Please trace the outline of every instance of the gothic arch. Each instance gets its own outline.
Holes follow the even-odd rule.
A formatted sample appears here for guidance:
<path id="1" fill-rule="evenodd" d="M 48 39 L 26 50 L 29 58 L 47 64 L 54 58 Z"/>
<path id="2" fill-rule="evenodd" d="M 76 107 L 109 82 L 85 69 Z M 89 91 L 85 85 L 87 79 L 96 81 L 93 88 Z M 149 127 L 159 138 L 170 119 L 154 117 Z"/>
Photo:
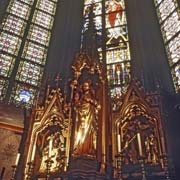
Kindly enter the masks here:
<path id="1" fill-rule="evenodd" d="M 35 175 L 39 177 L 44 177 L 47 170 L 47 161 L 51 159 L 51 167 L 49 170 L 52 174 L 60 171 L 62 172 L 66 170 L 68 162 L 69 150 L 70 127 L 69 118 L 66 111 L 68 110 L 64 106 L 62 97 L 59 89 L 56 90 L 52 90 L 47 96 L 46 99 L 46 103 L 44 107 L 37 107 L 34 112 L 34 116 L 31 117 L 34 122 L 32 127 L 32 131 L 30 137 L 30 144 L 28 152 L 28 156 L 26 162 L 28 165 L 28 162 L 33 162 L 34 164 L 33 170 Z"/>
<path id="2" fill-rule="evenodd" d="M 157 106 L 154 106 L 145 100 L 148 99 L 142 88 L 138 88 L 136 81 L 132 81 L 128 90 L 123 99 L 121 99 L 122 105 L 119 110 L 115 112 L 113 118 L 114 118 L 113 129 L 115 133 L 112 138 L 115 147 L 113 148 L 114 156 L 121 153 L 122 157 L 122 162 L 125 164 L 137 164 L 139 160 L 142 156 L 144 158 L 146 163 L 153 164 L 153 165 L 162 163 L 161 157 L 165 151 L 164 138 L 162 130 L 162 125 L 160 115 L 160 111 Z M 116 163 L 113 164 L 116 166 Z"/>

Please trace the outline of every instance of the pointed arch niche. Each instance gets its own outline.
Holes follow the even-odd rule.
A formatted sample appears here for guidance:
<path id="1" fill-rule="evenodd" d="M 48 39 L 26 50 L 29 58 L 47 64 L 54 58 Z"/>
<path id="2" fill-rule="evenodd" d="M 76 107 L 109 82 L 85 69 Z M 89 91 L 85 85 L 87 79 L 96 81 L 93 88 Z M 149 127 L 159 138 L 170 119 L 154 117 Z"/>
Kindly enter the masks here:
<path id="1" fill-rule="evenodd" d="M 33 170 L 32 175 L 38 178 L 42 178 L 46 177 L 48 173 L 52 176 L 55 177 L 57 172 L 62 172 L 66 171 L 69 158 L 69 145 L 70 131 L 69 120 L 67 110 L 64 106 L 64 101 L 62 97 L 59 89 L 50 91 L 46 98 L 45 107 L 37 107 L 34 112 L 32 117 L 34 121 L 32 128 L 32 131 L 30 135 L 30 144 L 28 150 L 26 162 L 27 168 L 25 171 L 26 177 L 28 176 L 29 172 L 29 164 L 33 164 Z"/>
<path id="2" fill-rule="evenodd" d="M 163 168 L 163 163 L 164 163 L 162 158 L 165 153 L 166 155 L 165 137 L 164 135 L 162 121 L 160 113 L 159 104 L 160 106 L 159 96 L 157 92 L 153 93 L 145 93 L 139 81 L 132 80 L 129 87 L 127 92 L 123 98 L 119 101 L 119 108 L 114 109 L 113 118 L 113 122 L 112 131 L 114 134 L 112 137 L 114 164 L 115 167 L 119 169 L 118 164 L 117 155 L 121 155 L 121 159 L 122 165 L 138 164 L 140 159 L 144 160 L 145 164 L 154 165 L 154 166 L 159 165 Z"/>

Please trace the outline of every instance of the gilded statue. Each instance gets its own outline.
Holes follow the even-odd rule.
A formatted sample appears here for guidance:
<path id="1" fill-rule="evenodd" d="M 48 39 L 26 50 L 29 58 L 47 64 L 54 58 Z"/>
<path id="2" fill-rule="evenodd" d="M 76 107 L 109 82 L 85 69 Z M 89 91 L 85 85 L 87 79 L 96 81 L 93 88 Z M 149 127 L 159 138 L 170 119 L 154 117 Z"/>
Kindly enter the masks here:
<path id="1" fill-rule="evenodd" d="M 130 133 L 127 133 L 124 137 L 125 141 L 124 142 L 123 154 L 124 152 L 124 160 L 125 164 L 129 164 L 131 163 L 136 164 L 137 162 L 137 158 L 138 156 L 136 148 L 136 144 L 135 137 L 137 136 L 133 136 L 131 135 L 130 137 Z"/>
<path id="2" fill-rule="evenodd" d="M 146 153 L 147 158 L 147 162 L 154 164 L 157 164 L 158 162 L 158 152 L 157 141 L 154 135 L 152 134 L 149 135 L 151 136 L 147 136 L 145 141 Z"/>
<path id="3" fill-rule="evenodd" d="M 49 146 L 47 145 L 43 148 L 42 153 L 42 159 L 41 160 L 40 167 L 39 171 L 42 172 L 46 171 L 46 166 L 47 168 L 46 163 L 47 158 L 48 160 L 49 154 Z"/>
<path id="4" fill-rule="evenodd" d="M 94 92 L 91 86 L 91 82 L 87 80 L 82 84 L 81 91 L 80 93 L 76 93 L 75 97 L 76 115 L 76 129 L 75 136 L 74 151 L 74 155 L 90 155 L 94 156 L 96 151 L 97 135 L 97 130 L 98 112 L 100 108 L 100 106 L 95 98 Z"/>
<path id="5" fill-rule="evenodd" d="M 85 54 L 81 53 L 82 54 L 78 54 L 76 58 L 76 61 L 72 67 L 72 69 L 73 69 L 77 79 L 78 77 L 79 79 L 79 77 L 82 73 L 83 68 L 87 65 L 87 61 L 86 63 L 87 60 L 85 56 Z"/>

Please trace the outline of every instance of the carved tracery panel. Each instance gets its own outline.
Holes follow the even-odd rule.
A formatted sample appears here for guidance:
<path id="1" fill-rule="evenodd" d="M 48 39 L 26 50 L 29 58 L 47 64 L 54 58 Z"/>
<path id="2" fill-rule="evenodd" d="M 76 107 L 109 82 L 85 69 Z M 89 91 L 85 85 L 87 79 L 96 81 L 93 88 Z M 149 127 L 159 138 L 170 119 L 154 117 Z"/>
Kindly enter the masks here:
<path id="1" fill-rule="evenodd" d="M 41 173 L 46 172 L 47 168 L 47 162 L 48 158 L 50 158 L 52 162 L 50 169 L 51 172 L 56 172 L 56 171 L 60 172 L 64 171 L 66 160 L 66 154 L 65 149 L 67 144 L 66 143 L 66 138 L 67 138 L 66 134 L 66 130 L 64 126 L 59 124 L 60 125 L 56 124 L 58 125 L 53 125 L 49 126 L 39 133 L 37 141 L 37 145 L 38 153 L 40 157 L 40 161 L 38 164 L 38 171 Z M 58 119 L 56 120 L 60 121 L 62 120 Z"/>
<path id="2" fill-rule="evenodd" d="M 71 119 L 69 117 L 69 108 L 62 96 L 59 88 L 55 90 L 48 90 L 49 94 L 47 95 L 44 106 L 37 105 L 36 109 L 34 110 L 32 118 L 33 120 L 32 131 L 30 134 L 30 141 L 28 149 L 28 153 L 26 161 L 26 165 L 27 167 L 25 171 L 26 176 L 24 177 L 27 178 L 30 176 L 37 178 L 44 178 L 48 176 L 54 177 L 55 174 L 65 172 L 67 168 L 69 160 L 70 138 L 70 134 L 71 128 L 70 123 Z M 29 168 L 29 164 L 32 166 Z"/>
<path id="3" fill-rule="evenodd" d="M 122 116 L 116 120 L 116 126 L 115 124 L 116 131 L 116 135 L 115 139 L 116 143 L 116 150 L 117 154 L 121 153 L 121 162 L 126 165 L 131 164 L 138 164 L 140 159 L 143 159 L 146 164 L 154 165 L 161 164 L 162 162 L 162 154 L 166 152 L 165 151 L 164 140 L 162 143 L 162 137 L 161 136 L 162 134 L 158 117 L 154 114 L 156 113 L 152 111 L 142 104 L 131 103 L 131 105 L 130 105 L 125 108 L 123 116 Z"/>

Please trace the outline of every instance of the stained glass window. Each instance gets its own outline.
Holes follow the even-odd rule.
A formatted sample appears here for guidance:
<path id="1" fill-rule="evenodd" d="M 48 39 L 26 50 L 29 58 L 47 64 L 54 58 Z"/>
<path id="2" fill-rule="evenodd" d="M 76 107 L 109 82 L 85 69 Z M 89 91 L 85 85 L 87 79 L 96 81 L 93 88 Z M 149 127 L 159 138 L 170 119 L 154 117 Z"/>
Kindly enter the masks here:
<path id="1" fill-rule="evenodd" d="M 171 39 L 176 33 L 180 31 L 180 21 L 178 15 L 179 14 L 175 11 L 176 12 L 172 12 L 174 13 L 170 15 L 166 21 L 165 20 L 161 27 L 162 29 L 165 41 L 165 42 Z"/>
<path id="2" fill-rule="evenodd" d="M 4 30 L 15 34 L 21 36 L 23 35 L 25 27 L 26 27 L 26 22 L 22 19 L 19 18 L 12 15 L 8 15 L 7 18 L 2 24 L 3 27 L 1 28 Z"/>
<path id="3" fill-rule="evenodd" d="M 0 50 L 6 52 L 10 53 L 11 54 L 17 55 L 20 47 L 21 41 L 22 40 L 18 37 L 14 35 L 9 34 L 4 32 L 1 32 L 0 35 Z"/>
<path id="4" fill-rule="evenodd" d="M 9 88 L 8 92 L 12 91 L 10 97 L 10 101 L 14 103 L 18 104 L 27 99 L 29 106 L 33 101 L 33 99 L 40 85 L 42 78 L 47 56 L 48 48 L 50 40 L 57 4 L 57 0 L 36 0 L 38 1 L 31 0 L 25 1 L 27 0 L 11 0 L 8 6 L 6 11 L 6 15 L 2 22 L 0 34 L 0 50 L 3 54 L 0 54 L 0 76 L 2 76 L 2 79 L 0 79 L 0 92 L 4 94 L 6 93 L 8 88 Z M 13 82 L 12 85 L 8 87 L 8 82 Z M 33 5 L 36 8 L 32 8 Z M 15 80 L 13 79 L 15 74 Z M 13 77 L 10 76 L 13 74 Z"/>
<path id="5" fill-rule="evenodd" d="M 31 86 L 25 85 L 26 84 L 16 83 L 12 91 L 12 95 L 10 101 L 18 105 L 21 105 L 22 103 L 26 103 L 26 106 L 31 106 L 33 104 L 33 100 L 36 94 L 37 89 L 36 89 Z M 29 101 L 25 102 L 22 99 L 22 92 L 25 91 L 26 91 L 28 96 L 29 96 Z"/>
<path id="6" fill-rule="evenodd" d="M 51 29 L 53 24 L 54 19 L 53 16 L 50 15 L 44 12 L 36 10 L 34 14 L 33 21 L 34 23 L 48 29 Z"/>
<path id="7" fill-rule="evenodd" d="M 84 3 L 84 5 L 93 4 L 91 3 L 101 2 L 103 0 L 85 0 Z"/>
<path id="8" fill-rule="evenodd" d="M 8 81 L 3 78 L 0 77 L 0 100 L 3 100 L 5 97 L 8 85 Z"/>
<path id="9" fill-rule="evenodd" d="M 130 79 L 130 74 L 129 76 L 130 70 L 130 66 L 129 62 L 127 63 L 123 63 L 109 64 L 107 67 L 107 77 L 109 81 L 109 84 L 112 85 L 127 85 Z"/>
<path id="10" fill-rule="evenodd" d="M 84 0 L 84 19 L 83 23 L 82 36 L 87 30 L 89 22 L 89 18 L 90 10 L 93 9 L 94 17 L 94 22 L 97 33 L 98 46 L 99 56 L 100 60 L 102 60 L 102 55 L 105 51 L 106 54 L 107 76 L 110 89 L 110 93 L 111 97 L 118 97 L 123 94 L 127 90 L 128 84 L 130 80 L 130 59 L 131 61 L 129 46 L 129 42 L 127 26 L 127 22 L 125 10 L 125 4 L 124 0 L 105 0 L 105 2 L 101 0 Z M 103 48 L 102 33 L 103 28 L 106 32 L 106 38 L 104 42 L 107 48 Z M 102 17 L 104 17 L 105 21 L 104 23 Z M 102 7 L 106 7 L 103 11 Z M 105 14 L 103 13 L 105 10 Z M 83 42 L 83 36 L 82 39 Z"/>
<path id="11" fill-rule="evenodd" d="M 176 91 L 176 92 L 180 92 L 180 72 L 179 68 L 180 58 L 180 19 L 179 8 L 177 2 L 177 0 L 155 0 L 155 4 L 160 25 L 164 41 L 167 52 L 168 57 L 171 70 L 172 76 L 174 83 Z"/>
<path id="12" fill-rule="evenodd" d="M 38 26 L 32 25 L 30 28 L 29 34 L 28 35 L 28 39 L 32 40 L 33 41 L 37 42 L 43 45 L 47 46 L 49 42 L 50 38 L 50 33 L 49 31 Z"/>
<path id="13" fill-rule="evenodd" d="M 28 103 L 29 102 L 31 98 L 31 94 L 29 90 L 30 89 L 21 89 L 20 91 L 19 98 L 22 103 Z"/>
<path id="14" fill-rule="evenodd" d="M 17 59 L 24 34 L 26 26 L 27 26 L 27 21 L 30 15 L 31 6 L 33 2 L 31 0 L 24 2 L 23 1 L 11 0 L 8 6 L 6 11 L 6 15 L 4 18 L 0 27 L 0 52 L 1 50 L 0 59 L 0 75 L 1 77 L 0 82 L 0 86 L 1 100 L 2 100 L 6 97 L 6 93 L 9 86 L 10 79 L 14 78 L 10 76 L 13 74 L 12 73 L 14 70 L 15 64 L 17 64 L 18 59 Z"/>
<path id="15" fill-rule="evenodd" d="M 160 18 L 160 22 L 164 21 L 174 10 L 176 7 L 174 2 L 173 1 L 165 0 L 159 5 L 158 11 L 157 11 L 159 14 Z"/>
<path id="16" fill-rule="evenodd" d="M 176 87 L 180 87 L 180 61 L 176 66 L 172 68 L 172 73 L 174 82 Z"/>
<path id="17" fill-rule="evenodd" d="M 29 88 L 36 89 L 38 89 L 33 87 L 39 87 L 40 84 L 42 79 L 44 67 L 46 60 L 48 49 L 50 39 L 51 35 L 51 31 L 54 21 L 54 17 L 57 4 L 55 1 L 47 0 L 38 0 L 36 6 L 28 33 L 27 39 L 24 46 L 23 51 L 20 62 L 17 72 L 16 79 L 16 81 L 25 83 Z M 27 92 L 21 89 L 18 84 L 18 86 L 14 89 L 16 96 L 16 101 L 20 101 L 19 96 L 19 91 L 23 92 Z M 30 98 L 33 98 L 35 91 L 35 89 L 33 93 L 29 89 L 29 93 L 33 96 Z"/>
<path id="18" fill-rule="evenodd" d="M 30 5 L 33 5 L 34 0 L 27 0 L 29 1 L 25 0 L 20 0 L 23 2 Z"/>
<path id="19" fill-rule="evenodd" d="M 9 78 L 13 69 L 15 60 L 15 58 L 11 56 L 4 54 L 0 54 L 0 75 L 6 77 L 8 77 Z"/>
<path id="20" fill-rule="evenodd" d="M 171 66 L 177 63 L 180 59 L 180 34 L 178 34 L 178 36 L 173 39 L 167 44 L 166 48 L 168 53 L 170 64 Z"/>
<path id="21" fill-rule="evenodd" d="M 38 45 L 34 43 L 30 42 L 27 41 L 25 45 L 22 57 L 28 60 L 30 60 L 39 64 L 44 65 L 45 65 L 45 63 L 47 55 L 47 49 L 42 46 Z"/>
<path id="22" fill-rule="evenodd" d="M 56 8 L 56 4 L 53 2 L 49 0 L 38 0 L 37 5 L 38 9 L 39 9 L 48 13 L 52 15 L 55 15 Z"/>
<path id="23" fill-rule="evenodd" d="M 4 97 L 5 98 L 9 83 L 9 81 L 12 77 L 11 76 L 13 69 L 14 71 L 15 64 L 17 64 L 18 59 L 17 59 L 24 34 L 27 24 L 26 19 L 27 21 L 30 15 L 31 6 L 33 2 L 34 1 L 30 0 L 27 2 L 19 1 L 15 0 L 11 0 L 7 8 L 6 15 L 4 18 L 0 27 L 0 52 L 1 50 L 0 59 L 0 77 L 1 75 L 0 83 L 0 87 L 1 99 L 2 101 Z"/>
<path id="24" fill-rule="evenodd" d="M 41 85 L 38 83 L 40 83 L 42 76 L 43 72 L 43 68 L 41 66 L 37 66 L 37 65 L 30 63 L 32 62 L 21 61 L 19 66 L 16 78 L 16 80 L 30 84 L 36 86 Z"/>
<path id="25" fill-rule="evenodd" d="M 31 9 L 29 5 L 24 3 L 24 2 L 19 1 L 15 0 L 12 0 L 9 5 L 8 8 L 7 12 L 8 11 L 10 13 L 19 17 L 27 20 L 29 18 L 30 12 Z"/>
<path id="26" fill-rule="evenodd" d="M 111 49 L 106 52 L 107 60 L 107 64 L 109 64 L 118 62 L 129 61 L 130 59 L 130 54 L 129 47 L 124 50 L 122 47 L 122 49 L 120 48 L 115 49 L 111 50 Z"/>

